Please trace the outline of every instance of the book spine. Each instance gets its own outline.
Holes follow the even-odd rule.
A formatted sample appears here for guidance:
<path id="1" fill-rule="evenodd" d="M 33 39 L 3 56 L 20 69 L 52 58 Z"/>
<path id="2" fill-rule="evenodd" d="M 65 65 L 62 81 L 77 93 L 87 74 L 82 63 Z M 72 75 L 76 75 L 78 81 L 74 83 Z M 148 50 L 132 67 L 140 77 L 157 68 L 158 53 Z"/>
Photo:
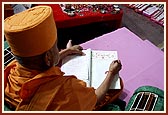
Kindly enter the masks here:
<path id="1" fill-rule="evenodd" d="M 90 53 L 89 57 L 90 61 L 89 62 L 89 72 L 88 70 L 89 74 L 90 88 L 92 85 L 92 52 L 90 48 L 90 52 L 89 55 Z"/>

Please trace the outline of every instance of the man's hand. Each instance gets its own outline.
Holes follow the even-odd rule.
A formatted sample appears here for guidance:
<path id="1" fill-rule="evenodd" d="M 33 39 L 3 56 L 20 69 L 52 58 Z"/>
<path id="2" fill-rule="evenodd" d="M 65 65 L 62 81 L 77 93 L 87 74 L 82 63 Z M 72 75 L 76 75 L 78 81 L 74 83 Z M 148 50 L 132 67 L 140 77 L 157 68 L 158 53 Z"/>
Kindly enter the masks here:
<path id="1" fill-rule="evenodd" d="M 118 73 L 121 69 L 122 68 L 121 61 L 120 60 L 116 60 L 114 61 L 110 64 L 109 71 L 108 72 L 114 75 Z"/>
<path id="2" fill-rule="evenodd" d="M 66 46 L 67 54 L 67 55 L 76 54 L 83 55 L 83 51 L 82 53 L 83 48 L 82 47 L 78 45 L 74 45 L 73 47 L 72 42 L 72 40 L 69 40 Z"/>
<path id="3" fill-rule="evenodd" d="M 84 53 L 82 51 L 83 48 L 82 47 L 78 45 L 73 45 L 75 46 L 72 46 L 63 50 L 62 49 L 59 53 L 60 57 L 60 61 L 66 57 L 66 56 L 75 54 L 76 55 L 84 55 Z"/>
<path id="4" fill-rule="evenodd" d="M 95 91 L 95 92 L 97 96 L 97 103 L 101 102 L 101 101 L 104 97 L 107 92 L 108 91 L 112 81 L 114 78 L 115 74 L 116 74 L 121 70 L 122 66 L 120 60 L 117 60 L 113 61 L 110 65 L 108 73 L 106 77 L 102 83 Z"/>
<path id="5" fill-rule="evenodd" d="M 83 48 L 82 47 L 78 45 L 74 45 L 74 46 L 67 48 L 67 53 L 68 55 L 75 54 L 83 55 L 85 53 L 82 52 Z"/>
<path id="6" fill-rule="evenodd" d="M 78 55 L 84 55 L 83 51 L 82 53 L 83 48 L 82 47 L 78 45 L 74 45 L 73 47 L 72 42 L 72 40 L 69 40 L 67 44 L 66 49 L 61 50 L 59 53 L 60 57 L 60 61 L 58 65 L 59 66 L 63 65 L 62 64 L 62 61 L 66 56 L 71 55 L 75 55 L 73 54 Z"/>

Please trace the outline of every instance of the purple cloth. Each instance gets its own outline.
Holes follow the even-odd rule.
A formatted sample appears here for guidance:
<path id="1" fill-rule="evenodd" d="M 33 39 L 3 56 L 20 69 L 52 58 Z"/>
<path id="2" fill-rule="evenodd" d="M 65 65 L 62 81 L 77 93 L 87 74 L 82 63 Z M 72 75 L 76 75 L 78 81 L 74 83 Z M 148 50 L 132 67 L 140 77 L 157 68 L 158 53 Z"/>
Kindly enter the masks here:
<path id="1" fill-rule="evenodd" d="M 123 93 L 120 98 L 127 102 L 127 104 L 130 98 L 138 87 L 148 85 L 157 87 L 161 89 L 164 89 L 164 55 L 163 51 L 162 51 L 147 40 L 144 41 L 141 39 L 136 35 L 126 28 L 124 27 L 112 32 L 108 33 L 82 44 L 80 45 L 85 49 L 90 48 L 96 50 L 115 50 L 118 52 L 118 56 L 122 63 L 122 69 L 119 74 L 123 80 L 124 84 L 124 88 Z"/>

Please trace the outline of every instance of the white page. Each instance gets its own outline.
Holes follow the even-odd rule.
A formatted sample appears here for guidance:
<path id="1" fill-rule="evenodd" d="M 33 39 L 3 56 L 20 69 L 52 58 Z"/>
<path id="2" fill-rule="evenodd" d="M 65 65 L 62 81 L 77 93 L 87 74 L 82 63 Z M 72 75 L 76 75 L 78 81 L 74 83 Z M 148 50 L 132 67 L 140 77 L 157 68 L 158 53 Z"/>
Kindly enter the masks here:
<path id="1" fill-rule="evenodd" d="M 118 59 L 117 51 L 92 51 L 92 75 L 91 84 L 92 82 L 91 86 L 92 86 L 96 89 L 98 88 L 105 78 L 106 76 L 105 72 L 109 70 L 109 65 L 110 67 L 111 62 Z M 120 82 L 119 75 L 116 75 L 113 82 L 112 83 L 110 89 L 120 89 Z"/>
<path id="2" fill-rule="evenodd" d="M 91 52 L 91 50 L 89 49 L 87 50 L 83 50 L 83 52 L 87 55 L 82 56 L 76 55 L 68 56 L 63 60 L 61 68 L 62 71 L 65 72 L 65 75 L 74 75 L 79 79 L 85 81 L 87 84 L 87 86 L 90 86 L 90 69 L 89 71 L 90 67 L 90 63 L 91 57 L 90 58 Z"/>

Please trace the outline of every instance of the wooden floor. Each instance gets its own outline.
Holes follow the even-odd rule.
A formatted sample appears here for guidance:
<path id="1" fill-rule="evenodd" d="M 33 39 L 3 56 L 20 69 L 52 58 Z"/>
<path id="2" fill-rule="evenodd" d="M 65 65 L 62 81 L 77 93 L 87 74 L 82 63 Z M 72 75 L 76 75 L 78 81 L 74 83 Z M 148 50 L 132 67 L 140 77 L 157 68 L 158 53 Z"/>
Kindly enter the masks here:
<path id="1" fill-rule="evenodd" d="M 147 39 L 151 42 L 156 46 L 163 50 L 164 46 L 164 27 L 154 22 L 153 22 L 148 18 L 142 15 L 135 12 L 131 9 L 124 6 L 125 5 L 121 5 L 119 6 L 123 9 L 124 13 L 123 12 L 122 26 L 124 26 L 131 30 L 131 31 L 137 35 L 142 39 L 144 40 Z"/>

